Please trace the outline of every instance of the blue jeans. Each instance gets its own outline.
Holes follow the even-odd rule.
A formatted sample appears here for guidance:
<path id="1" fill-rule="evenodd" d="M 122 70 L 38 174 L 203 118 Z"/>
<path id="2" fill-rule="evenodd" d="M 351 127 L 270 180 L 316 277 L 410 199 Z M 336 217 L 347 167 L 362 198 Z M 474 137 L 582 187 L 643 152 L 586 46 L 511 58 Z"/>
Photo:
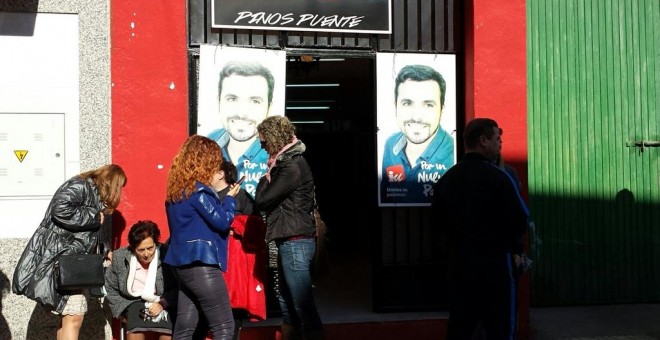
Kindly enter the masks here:
<path id="1" fill-rule="evenodd" d="M 322 323 L 315 304 L 310 269 L 316 246 L 314 238 L 302 238 L 300 239 L 288 240 L 276 243 L 278 250 L 278 269 L 280 280 L 280 292 L 279 301 L 283 319 L 283 323 L 292 325 L 297 328 L 302 328 L 303 332 L 317 331 L 322 330 Z"/>

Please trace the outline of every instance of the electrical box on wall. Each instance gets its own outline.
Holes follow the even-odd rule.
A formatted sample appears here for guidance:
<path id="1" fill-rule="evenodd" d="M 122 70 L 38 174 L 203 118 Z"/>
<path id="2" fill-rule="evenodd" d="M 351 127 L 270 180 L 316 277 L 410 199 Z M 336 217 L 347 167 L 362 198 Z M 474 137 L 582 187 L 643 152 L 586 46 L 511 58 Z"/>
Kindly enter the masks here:
<path id="1" fill-rule="evenodd" d="M 52 196 L 55 191 L 65 180 L 65 144 L 64 113 L 0 113 L 0 198 L 24 198 L 44 196 Z"/>

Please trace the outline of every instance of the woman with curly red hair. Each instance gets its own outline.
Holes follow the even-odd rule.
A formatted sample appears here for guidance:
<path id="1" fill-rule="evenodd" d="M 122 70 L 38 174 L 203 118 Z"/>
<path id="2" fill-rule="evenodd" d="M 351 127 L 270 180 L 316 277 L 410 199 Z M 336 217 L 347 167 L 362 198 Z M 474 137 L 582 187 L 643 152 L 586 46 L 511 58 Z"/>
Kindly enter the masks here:
<path id="1" fill-rule="evenodd" d="M 217 143 L 210 139 L 199 135 L 193 135 L 186 140 L 176 156 L 169 171 L 166 198 L 166 210 L 170 233 L 170 246 L 164 262 L 174 267 L 179 285 L 177 316 L 173 334 L 173 339 L 192 339 L 200 320 L 200 313 L 203 314 L 214 339 L 231 339 L 234 331 L 234 323 L 226 285 L 223 275 L 227 268 L 227 240 L 235 212 L 236 202 L 234 197 L 240 189 L 240 185 L 232 185 L 223 201 L 219 199 L 216 193 L 221 182 L 220 166 L 223 161 L 221 150 Z"/>

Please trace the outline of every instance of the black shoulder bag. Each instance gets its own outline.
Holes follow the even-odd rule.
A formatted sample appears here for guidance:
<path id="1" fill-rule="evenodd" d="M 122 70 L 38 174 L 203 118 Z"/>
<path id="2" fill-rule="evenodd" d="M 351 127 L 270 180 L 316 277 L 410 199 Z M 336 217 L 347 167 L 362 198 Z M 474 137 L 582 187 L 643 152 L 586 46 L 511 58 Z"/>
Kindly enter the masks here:
<path id="1" fill-rule="evenodd" d="M 103 256 L 99 254 L 99 240 L 97 235 L 97 242 L 94 254 L 62 254 L 57 257 L 54 264 L 54 271 L 55 285 L 57 290 L 76 290 L 102 287 L 104 284 L 104 271 L 103 264 L 104 260 Z"/>

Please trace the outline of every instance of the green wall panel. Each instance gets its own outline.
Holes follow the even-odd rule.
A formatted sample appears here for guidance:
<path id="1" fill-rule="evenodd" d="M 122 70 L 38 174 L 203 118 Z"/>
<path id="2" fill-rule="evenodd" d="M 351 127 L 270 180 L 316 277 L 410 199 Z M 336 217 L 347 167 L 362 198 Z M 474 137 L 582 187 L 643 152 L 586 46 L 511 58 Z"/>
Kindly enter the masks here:
<path id="1" fill-rule="evenodd" d="M 532 305 L 553 305 L 660 301 L 660 147 L 642 148 L 628 145 L 635 141 L 660 141 L 660 0 L 530 0 L 527 5 L 529 177 L 530 206 L 536 225 L 536 237 L 531 242 L 532 254 L 536 261 L 531 276 Z"/>

